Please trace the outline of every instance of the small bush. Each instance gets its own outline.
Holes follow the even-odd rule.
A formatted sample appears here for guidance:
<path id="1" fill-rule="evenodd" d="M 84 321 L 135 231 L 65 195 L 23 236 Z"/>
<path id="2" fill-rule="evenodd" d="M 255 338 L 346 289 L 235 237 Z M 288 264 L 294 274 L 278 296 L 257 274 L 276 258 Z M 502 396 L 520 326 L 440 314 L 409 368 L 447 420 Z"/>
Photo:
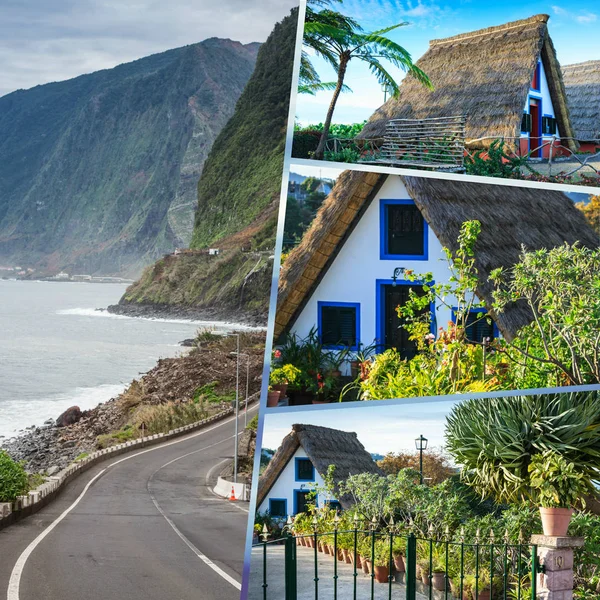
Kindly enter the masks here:
<path id="1" fill-rule="evenodd" d="M 311 158 L 317 147 L 321 136 L 321 132 L 317 130 L 307 130 L 303 131 L 295 132 L 293 137 L 292 154 L 293 158 Z"/>
<path id="2" fill-rule="evenodd" d="M 23 464 L 13 460 L 6 451 L 0 450 L 0 502 L 13 502 L 19 496 L 25 494 L 29 491 L 29 484 L 28 477 Z"/>

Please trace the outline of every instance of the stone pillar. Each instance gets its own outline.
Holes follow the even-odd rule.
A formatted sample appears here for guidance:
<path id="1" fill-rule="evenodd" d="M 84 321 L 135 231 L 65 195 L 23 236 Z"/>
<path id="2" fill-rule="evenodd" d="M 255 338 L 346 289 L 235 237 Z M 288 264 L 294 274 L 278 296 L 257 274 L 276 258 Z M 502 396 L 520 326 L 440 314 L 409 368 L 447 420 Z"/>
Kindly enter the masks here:
<path id="1" fill-rule="evenodd" d="M 537 574 L 537 597 L 541 600 L 573 600 L 574 549 L 584 545 L 584 537 L 559 537 L 540 535 L 532 535 L 531 544 L 537 545 L 539 565 L 544 572 Z"/>

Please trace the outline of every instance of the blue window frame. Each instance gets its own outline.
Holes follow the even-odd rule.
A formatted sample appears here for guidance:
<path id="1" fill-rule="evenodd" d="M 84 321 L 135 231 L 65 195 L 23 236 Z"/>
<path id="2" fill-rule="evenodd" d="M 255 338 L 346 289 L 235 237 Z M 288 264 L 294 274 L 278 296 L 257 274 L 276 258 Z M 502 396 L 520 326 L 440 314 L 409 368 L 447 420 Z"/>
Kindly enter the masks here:
<path id="1" fill-rule="evenodd" d="M 428 224 L 422 215 L 412 199 L 381 199 L 380 204 L 380 260 L 415 260 L 422 261 L 428 259 Z"/>
<path id="2" fill-rule="evenodd" d="M 305 512 L 306 508 L 306 497 L 309 493 L 314 491 L 309 489 L 293 489 L 293 498 L 294 516 L 300 512 Z M 315 504 L 318 508 L 318 498 L 315 498 Z"/>
<path id="3" fill-rule="evenodd" d="M 487 319 L 480 319 L 477 323 L 469 324 L 478 319 L 482 314 L 487 314 L 487 310 L 483 307 L 471 309 L 467 320 L 466 335 L 468 340 L 477 343 L 482 343 L 484 338 L 489 337 L 491 340 L 500 337 L 500 332 L 496 324 L 492 319 L 492 324 L 489 324 Z M 452 307 L 452 321 L 456 324 L 456 315 L 457 307 Z"/>
<path id="4" fill-rule="evenodd" d="M 320 343 L 326 348 L 333 349 L 340 349 L 348 347 L 352 350 L 358 350 L 360 342 L 360 304 L 347 302 L 323 302 L 319 301 L 317 305 L 318 315 L 318 334 Z"/>
<path id="5" fill-rule="evenodd" d="M 542 136 L 553 136 L 557 134 L 557 124 L 556 119 L 553 115 L 545 114 L 542 117 Z"/>
<path id="6" fill-rule="evenodd" d="M 386 280 L 377 279 L 376 282 L 376 331 L 377 351 L 382 353 L 386 348 L 385 340 L 386 334 L 386 308 L 385 303 L 386 297 L 385 290 L 386 286 L 395 284 L 392 279 Z M 433 301 L 430 305 L 430 332 L 435 336 L 437 332 L 437 324 L 435 306 Z M 410 281 L 402 279 L 397 279 L 395 283 L 398 286 L 413 286 L 418 287 L 423 285 L 423 281 Z M 432 281 L 429 285 L 434 285 L 436 281 Z"/>
<path id="7" fill-rule="evenodd" d="M 287 499 L 283 498 L 269 498 L 269 511 L 270 515 L 274 517 L 278 517 L 287 518 L 288 515 L 287 510 Z"/>
<path id="8" fill-rule="evenodd" d="M 301 457 L 295 457 L 295 480 L 298 481 L 315 482 L 315 472 L 313 464 L 309 458 Z"/>

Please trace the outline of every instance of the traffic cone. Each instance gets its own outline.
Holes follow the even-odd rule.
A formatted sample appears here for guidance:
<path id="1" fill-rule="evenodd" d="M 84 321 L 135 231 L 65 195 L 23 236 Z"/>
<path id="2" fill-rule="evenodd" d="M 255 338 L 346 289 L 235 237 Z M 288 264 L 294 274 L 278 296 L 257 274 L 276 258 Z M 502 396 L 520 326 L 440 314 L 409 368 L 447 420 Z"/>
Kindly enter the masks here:
<path id="1" fill-rule="evenodd" d="M 231 501 L 235 501 L 236 500 L 234 487 L 232 484 L 232 488 L 231 493 L 229 500 Z"/>

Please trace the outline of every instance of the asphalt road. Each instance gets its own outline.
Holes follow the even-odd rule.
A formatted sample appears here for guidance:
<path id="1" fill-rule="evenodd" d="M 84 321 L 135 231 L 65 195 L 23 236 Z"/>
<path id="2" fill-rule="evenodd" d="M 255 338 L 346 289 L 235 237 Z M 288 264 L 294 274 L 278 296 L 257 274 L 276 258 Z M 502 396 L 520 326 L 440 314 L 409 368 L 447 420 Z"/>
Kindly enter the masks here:
<path id="1" fill-rule="evenodd" d="M 211 489 L 220 466 L 233 456 L 234 418 L 229 418 L 206 429 L 161 445 L 123 455 L 95 466 L 71 483 L 59 497 L 39 512 L 0 532 L 0 599 L 16 600 L 239 600 L 241 584 L 248 506 L 246 502 L 230 502 L 214 495 Z M 241 416 L 240 432 L 244 424 Z"/>

